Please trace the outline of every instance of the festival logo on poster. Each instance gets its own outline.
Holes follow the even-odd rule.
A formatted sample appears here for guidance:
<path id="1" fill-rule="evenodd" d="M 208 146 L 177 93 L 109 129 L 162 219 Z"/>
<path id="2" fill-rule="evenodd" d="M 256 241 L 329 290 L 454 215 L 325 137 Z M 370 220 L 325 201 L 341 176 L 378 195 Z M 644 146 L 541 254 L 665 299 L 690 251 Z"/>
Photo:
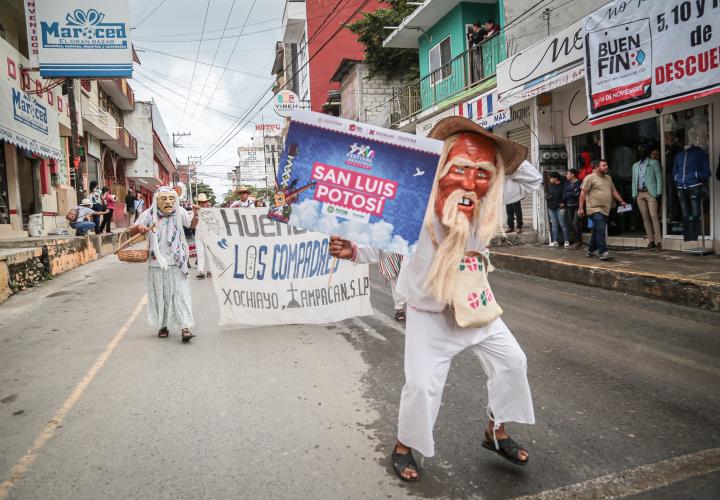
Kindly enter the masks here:
<path id="1" fill-rule="evenodd" d="M 307 111 L 294 112 L 286 141 L 286 149 L 281 159 L 277 182 L 279 187 L 268 215 L 271 219 L 327 234 L 337 234 L 357 242 L 367 244 L 386 251 L 407 255 L 412 253 L 419 237 L 443 142 L 435 140 L 371 126 Z"/>
<path id="2" fill-rule="evenodd" d="M 369 298 L 370 285 L 367 265 L 356 265 L 350 262 L 334 260 L 328 253 L 329 239 L 327 235 L 314 233 L 269 219 L 266 209 L 212 209 L 201 209 L 197 234 L 200 241 L 204 242 L 207 259 L 213 274 L 213 283 L 220 309 L 220 325 L 235 325 L 321 324 L 340 321 L 346 318 L 373 314 Z"/>

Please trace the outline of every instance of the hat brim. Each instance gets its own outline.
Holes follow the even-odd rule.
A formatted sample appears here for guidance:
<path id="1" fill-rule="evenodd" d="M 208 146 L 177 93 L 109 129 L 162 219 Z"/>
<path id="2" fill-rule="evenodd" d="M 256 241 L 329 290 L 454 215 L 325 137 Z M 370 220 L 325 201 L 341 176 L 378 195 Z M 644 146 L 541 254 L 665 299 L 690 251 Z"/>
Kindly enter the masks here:
<path id="1" fill-rule="evenodd" d="M 237 194 L 241 194 L 245 193 L 250 194 L 250 190 L 246 189 L 240 189 L 236 191 Z"/>
<path id="2" fill-rule="evenodd" d="M 527 158 L 528 151 L 526 147 L 513 141 L 503 138 L 488 131 L 476 123 L 469 119 L 464 117 L 455 116 L 445 118 L 441 120 L 433 127 L 428 136 L 433 139 L 444 140 L 456 134 L 463 133 L 476 133 L 482 135 L 495 142 L 499 153 L 503 159 L 505 174 L 508 175 L 514 173 L 522 162 Z"/>

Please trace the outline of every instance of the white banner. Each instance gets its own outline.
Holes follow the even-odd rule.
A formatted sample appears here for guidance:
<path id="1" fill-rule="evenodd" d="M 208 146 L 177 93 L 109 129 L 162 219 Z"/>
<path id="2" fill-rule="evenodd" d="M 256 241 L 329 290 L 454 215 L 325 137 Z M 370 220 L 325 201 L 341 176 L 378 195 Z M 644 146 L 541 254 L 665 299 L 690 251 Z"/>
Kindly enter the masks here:
<path id="1" fill-rule="evenodd" d="M 586 17 L 583 24 L 586 78 L 590 123 L 594 125 L 612 119 L 701 97 L 720 91 L 720 0 L 616 0 Z"/>
<path id="2" fill-rule="evenodd" d="M 39 64 L 41 76 L 45 78 L 51 77 L 132 78 L 132 48 L 130 40 L 130 33 L 128 0 L 35 0 L 39 43 Z"/>
<path id="3" fill-rule="evenodd" d="M 43 98 L 25 93 L 14 86 L 5 78 L 0 77 L 0 132 L 0 139 L 8 142 L 46 158 L 61 159 L 62 155 L 60 148 L 58 117 L 56 110 L 48 105 Z"/>
<path id="4" fill-rule="evenodd" d="M 196 233 L 199 241 L 205 242 L 206 259 L 213 274 L 213 284 L 220 310 L 220 325 L 258 326 L 289 324 L 326 324 L 353 317 L 373 314 L 370 302 L 370 285 L 367 265 L 356 265 L 347 261 L 333 261 L 328 252 L 328 236 L 310 232 L 268 219 L 266 208 L 224 209 L 201 209 L 199 224 Z"/>
<path id="5" fill-rule="evenodd" d="M 28 60 L 29 58 L 31 68 L 37 68 L 39 64 L 38 56 L 39 48 L 38 26 L 36 12 L 36 0 L 24 0 L 26 23 L 28 46 Z"/>
<path id="6" fill-rule="evenodd" d="M 583 43 L 581 32 L 582 19 L 551 37 L 546 38 L 500 63 L 497 67 L 497 87 L 499 94 L 500 106 L 506 108 L 573 81 L 568 78 L 578 79 L 582 77 Z"/>

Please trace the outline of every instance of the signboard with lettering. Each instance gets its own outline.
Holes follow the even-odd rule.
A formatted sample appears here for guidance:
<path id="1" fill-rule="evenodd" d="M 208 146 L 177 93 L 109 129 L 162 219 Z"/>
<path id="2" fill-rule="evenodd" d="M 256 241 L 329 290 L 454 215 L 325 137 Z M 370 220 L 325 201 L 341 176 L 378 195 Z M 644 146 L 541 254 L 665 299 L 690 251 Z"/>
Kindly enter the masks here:
<path id="1" fill-rule="evenodd" d="M 333 259 L 328 252 L 328 236 L 310 232 L 271 220 L 267 216 L 267 210 L 258 208 L 226 209 L 201 209 L 197 231 L 198 239 L 205 244 L 206 254 L 213 277 L 213 284 L 220 310 L 219 325 L 258 326 L 290 324 L 322 324 L 340 321 L 348 318 L 373 314 L 370 298 L 370 285 L 367 265 L 356 265 L 347 261 Z"/>
<path id="2" fill-rule="evenodd" d="M 558 33 L 539 42 L 498 64 L 497 69 L 497 84 L 500 104 L 506 108 L 584 77 L 583 59 L 582 20 L 579 20 Z"/>
<path id="3" fill-rule="evenodd" d="M 334 234 L 387 251 L 407 255 L 412 254 L 418 240 L 443 143 L 436 140 L 307 111 L 298 111 L 293 114 L 278 171 L 277 183 L 279 187 L 269 213 L 273 219 L 327 234 Z"/>
<path id="4" fill-rule="evenodd" d="M 132 78 L 132 48 L 130 40 L 128 0 L 68 0 L 64 1 L 50 0 L 26 0 L 26 11 L 30 10 L 29 4 L 34 4 L 36 20 L 36 31 L 40 73 L 45 78 L 65 77 L 84 78 Z"/>
<path id="5" fill-rule="evenodd" d="M 12 85 L 6 78 L 0 78 L 0 107 L 3 111 L 0 115 L 0 141 L 6 141 L 46 158 L 62 159 L 59 134 L 58 115 L 53 107 L 48 106 L 46 100 L 39 96 L 29 94 Z"/>
<path id="6" fill-rule="evenodd" d="M 293 111 L 297 109 L 300 109 L 302 104 L 298 95 L 292 91 L 285 89 L 276 94 L 273 99 L 274 111 L 280 116 L 285 118 L 290 117 Z"/>
<path id="7" fill-rule="evenodd" d="M 616 0 L 587 16 L 583 21 L 586 80 L 590 123 L 594 125 L 619 117 L 654 109 L 720 92 L 720 3 L 716 0 Z"/>

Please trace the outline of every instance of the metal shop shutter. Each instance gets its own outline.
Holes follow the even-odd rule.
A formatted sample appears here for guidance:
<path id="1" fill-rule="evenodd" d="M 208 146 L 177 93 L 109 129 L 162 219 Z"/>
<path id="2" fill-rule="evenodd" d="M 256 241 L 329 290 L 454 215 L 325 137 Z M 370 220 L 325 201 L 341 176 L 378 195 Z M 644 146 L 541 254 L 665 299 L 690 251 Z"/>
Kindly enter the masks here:
<path id="1" fill-rule="evenodd" d="M 530 162 L 531 140 L 531 130 L 527 127 L 524 126 L 507 132 L 507 138 L 523 145 L 528 149 L 528 155 L 526 159 Z M 533 222 L 533 215 L 534 205 L 532 196 L 528 196 L 522 200 L 521 204 L 523 215 L 524 229 L 531 229 Z"/>

